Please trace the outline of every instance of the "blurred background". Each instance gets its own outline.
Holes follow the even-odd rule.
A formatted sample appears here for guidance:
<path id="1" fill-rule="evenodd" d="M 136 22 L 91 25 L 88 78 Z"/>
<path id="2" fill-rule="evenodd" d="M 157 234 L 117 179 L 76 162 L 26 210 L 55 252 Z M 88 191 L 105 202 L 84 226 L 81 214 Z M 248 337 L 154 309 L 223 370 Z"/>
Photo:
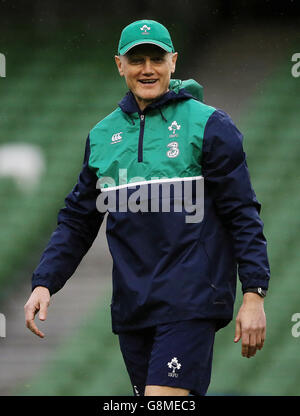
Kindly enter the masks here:
<path id="1" fill-rule="evenodd" d="M 268 296 L 265 301 L 267 320 L 267 336 L 264 348 L 249 360 L 241 357 L 241 343 L 233 344 L 235 321 L 216 334 L 212 378 L 208 395 L 300 395 L 299 339 L 293 328 L 292 316 L 300 311 L 298 282 L 300 273 L 299 245 L 300 241 L 300 168 L 300 77 L 293 65 L 292 56 L 300 51 L 300 3 L 295 1 L 284 2 L 231 0 L 131 1 L 15 1 L 1 0 L 0 5 L 0 52 L 6 67 L 0 71 L 0 306 L 2 326 L 0 341 L 0 395 L 132 395 L 132 390 L 119 348 L 118 339 L 111 331 L 110 310 L 112 260 L 107 247 L 104 222 L 97 238 L 75 273 L 62 290 L 52 297 L 47 320 L 42 323 L 36 319 L 38 325 L 46 334 L 45 340 L 36 337 L 25 327 L 23 307 L 31 293 L 31 275 L 56 224 L 58 210 L 64 206 L 64 199 L 76 182 L 81 167 L 86 137 L 95 124 L 113 110 L 126 92 L 124 80 L 119 77 L 114 62 L 119 36 L 123 27 L 135 20 L 145 18 L 156 19 L 168 27 L 179 55 L 175 78 L 197 80 L 204 88 L 204 102 L 228 112 L 244 135 L 244 145 L 253 185 L 262 207 L 261 216 L 264 222 L 272 275 Z M 234 319 L 242 299 L 239 282 Z"/>

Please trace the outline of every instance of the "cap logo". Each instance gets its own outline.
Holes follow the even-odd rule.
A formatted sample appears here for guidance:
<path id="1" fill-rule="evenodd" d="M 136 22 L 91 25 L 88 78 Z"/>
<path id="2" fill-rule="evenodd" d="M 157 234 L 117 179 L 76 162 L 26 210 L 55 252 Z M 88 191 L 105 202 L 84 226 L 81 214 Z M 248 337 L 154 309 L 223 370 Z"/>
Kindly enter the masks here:
<path id="1" fill-rule="evenodd" d="M 145 35 L 149 34 L 148 30 L 149 32 L 151 28 L 149 27 L 145 24 L 146 25 L 144 25 L 139 29 L 141 30 L 143 35 Z"/>

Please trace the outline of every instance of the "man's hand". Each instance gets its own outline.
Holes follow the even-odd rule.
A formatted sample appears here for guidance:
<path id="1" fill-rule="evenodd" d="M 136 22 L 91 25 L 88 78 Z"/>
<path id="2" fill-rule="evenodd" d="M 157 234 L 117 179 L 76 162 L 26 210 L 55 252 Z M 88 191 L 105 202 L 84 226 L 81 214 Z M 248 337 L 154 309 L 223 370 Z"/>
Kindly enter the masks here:
<path id="1" fill-rule="evenodd" d="M 44 339 L 45 334 L 38 329 L 34 321 L 35 315 L 39 310 L 39 318 L 42 322 L 46 319 L 47 315 L 47 309 L 49 305 L 50 301 L 50 293 L 47 287 L 37 286 L 33 291 L 27 302 L 24 307 L 25 313 L 25 317 L 26 327 L 30 329 L 34 333 L 40 337 Z"/>
<path id="2" fill-rule="evenodd" d="M 255 355 L 257 350 L 261 350 L 265 341 L 266 331 L 266 318 L 263 305 L 264 299 L 257 294 L 248 292 L 244 294 L 243 303 L 237 315 L 234 342 L 238 342 L 242 338 L 242 356 L 249 358 Z"/>

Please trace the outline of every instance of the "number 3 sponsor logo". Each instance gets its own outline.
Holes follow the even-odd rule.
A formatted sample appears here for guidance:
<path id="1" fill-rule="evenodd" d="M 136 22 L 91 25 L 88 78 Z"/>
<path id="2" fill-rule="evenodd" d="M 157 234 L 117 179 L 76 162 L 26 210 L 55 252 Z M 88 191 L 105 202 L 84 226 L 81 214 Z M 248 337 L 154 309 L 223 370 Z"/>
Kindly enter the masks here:
<path id="1" fill-rule="evenodd" d="M 179 155 L 178 142 L 174 141 L 166 145 L 171 149 L 167 151 L 167 156 L 170 158 L 174 158 L 178 156 Z"/>

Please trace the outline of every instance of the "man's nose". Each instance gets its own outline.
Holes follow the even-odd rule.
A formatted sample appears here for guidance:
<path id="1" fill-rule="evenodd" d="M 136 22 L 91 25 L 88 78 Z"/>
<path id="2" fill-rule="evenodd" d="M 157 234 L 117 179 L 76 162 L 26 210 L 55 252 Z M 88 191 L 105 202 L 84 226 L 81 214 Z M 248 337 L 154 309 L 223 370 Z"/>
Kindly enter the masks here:
<path id="1" fill-rule="evenodd" d="M 150 58 L 146 58 L 144 62 L 143 69 L 143 74 L 146 75 L 153 74 L 153 68 L 152 63 Z"/>

